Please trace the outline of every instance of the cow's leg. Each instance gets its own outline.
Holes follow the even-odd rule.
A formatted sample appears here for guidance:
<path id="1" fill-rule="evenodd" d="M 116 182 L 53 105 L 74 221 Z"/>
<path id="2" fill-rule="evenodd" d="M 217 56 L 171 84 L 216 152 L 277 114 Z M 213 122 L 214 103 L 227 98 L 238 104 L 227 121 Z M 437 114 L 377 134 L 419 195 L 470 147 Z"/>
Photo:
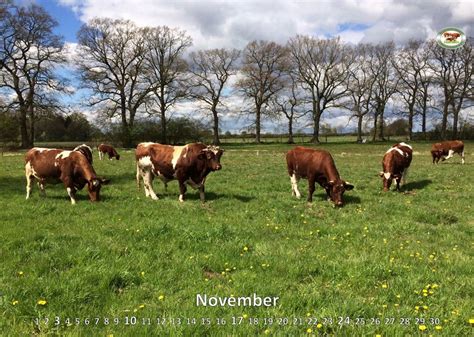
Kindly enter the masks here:
<path id="1" fill-rule="evenodd" d="M 396 187 L 397 191 L 400 191 L 400 185 L 401 177 L 396 177 L 395 179 L 396 183 Z"/>
<path id="2" fill-rule="evenodd" d="M 29 198 L 31 194 L 32 187 L 32 183 L 34 179 L 34 176 L 28 173 L 26 175 L 27 184 L 26 187 L 26 199 L 30 199 Z"/>
<path id="3" fill-rule="evenodd" d="M 103 155 L 101 151 L 99 151 L 99 160 L 102 160 Z"/>
<path id="4" fill-rule="evenodd" d="M 313 177 L 309 177 L 308 180 L 308 195 L 307 200 L 308 202 L 312 202 L 312 197 L 315 190 L 315 178 Z"/>
<path id="5" fill-rule="evenodd" d="M 199 188 L 200 199 L 204 204 L 205 200 L 205 188 L 204 184 L 201 184 Z"/>
<path id="6" fill-rule="evenodd" d="M 179 187 L 180 191 L 179 200 L 180 202 L 184 202 L 184 198 L 186 190 L 186 182 L 181 180 L 179 180 Z"/>
<path id="7" fill-rule="evenodd" d="M 465 159 L 464 150 L 463 150 L 460 155 L 461 155 L 461 163 L 464 164 L 465 163 Z"/>
<path id="8" fill-rule="evenodd" d="M 297 177 L 295 173 L 293 173 L 290 178 L 292 189 L 292 195 L 297 197 L 298 199 L 301 198 L 301 193 L 299 192 L 297 184 L 299 179 Z"/>
<path id="9" fill-rule="evenodd" d="M 138 192 L 140 189 L 140 178 L 142 178 L 143 174 L 142 176 L 141 172 L 138 161 L 137 160 L 136 169 L 136 182 Z"/>
<path id="10" fill-rule="evenodd" d="M 144 179 L 145 193 L 147 197 L 149 196 L 154 200 L 158 200 L 158 198 L 154 191 L 153 190 L 152 184 L 153 180 L 152 174 L 150 171 L 146 171 L 144 177 Z"/>
<path id="11" fill-rule="evenodd" d="M 45 186 L 44 181 L 38 181 L 38 188 L 39 186 L 41 196 L 44 197 L 46 196 L 45 190 Z"/>

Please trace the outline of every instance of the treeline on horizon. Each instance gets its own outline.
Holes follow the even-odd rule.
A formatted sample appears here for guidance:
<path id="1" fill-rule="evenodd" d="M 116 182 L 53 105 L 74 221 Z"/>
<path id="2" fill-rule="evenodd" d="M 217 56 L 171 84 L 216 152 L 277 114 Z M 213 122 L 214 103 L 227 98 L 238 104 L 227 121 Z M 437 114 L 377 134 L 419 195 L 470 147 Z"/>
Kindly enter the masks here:
<path id="1" fill-rule="evenodd" d="M 165 143 L 177 143 L 189 140 L 211 139 L 214 144 L 220 144 L 219 118 L 226 114 L 251 118 L 253 124 L 243 133 L 252 135 L 258 144 L 262 138 L 262 122 L 267 119 L 282 119 L 286 121 L 288 142 L 293 143 L 296 123 L 312 126 L 311 142 L 319 143 L 321 135 L 335 133 L 334 126 L 322 124 L 322 117 L 330 120 L 331 114 L 344 112 L 357 123 L 357 141 L 362 142 L 365 136 L 374 141 L 402 132 L 409 141 L 415 137 L 423 139 L 473 138 L 473 122 L 462 118 L 461 111 L 473 105 L 473 39 L 468 39 L 463 47 L 454 50 L 444 49 L 432 41 L 410 41 L 401 47 L 391 43 L 349 45 L 336 38 L 324 39 L 301 35 L 291 38 L 283 45 L 270 41 L 250 41 L 243 50 L 225 48 L 189 51 L 193 40 L 184 30 L 165 26 L 139 27 L 130 21 L 96 18 L 83 25 L 77 35 L 78 47 L 73 55 L 68 51 L 61 36 L 53 33 L 57 22 L 39 5 L 20 6 L 8 0 L 0 3 L 0 142 L 16 143 L 23 148 L 33 147 L 35 141 L 109 139 L 124 147 L 130 147 L 145 137 Z M 81 108 L 93 109 L 96 122 L 93 126 L 78 109 L 64 106 L 62 97 L 85 87 L 91 94 Z M 190 115 L 175 116 L 177 104 L 192 101 L 197 111 L 209 117 L 197 119 Z M 78 81 L 72 81 L 61 76 L 61 67 L 73 68 Z M 244 105 L 236 108 L 224 103 L 230 94 L 243 100 Z"/>

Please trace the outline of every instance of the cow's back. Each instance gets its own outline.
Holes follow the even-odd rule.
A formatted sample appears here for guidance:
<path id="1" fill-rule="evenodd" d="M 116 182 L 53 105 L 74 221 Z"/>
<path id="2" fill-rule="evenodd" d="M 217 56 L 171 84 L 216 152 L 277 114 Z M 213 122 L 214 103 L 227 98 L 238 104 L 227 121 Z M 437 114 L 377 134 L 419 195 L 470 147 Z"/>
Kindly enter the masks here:
<path id="1" fill-rule="evenodd" d="M 31 148 L 26 154 L 25 157 L 25 165 L 29 165 L 31 167 L 32 171 L 37 178 L 59 178 L 60 174 L 60 168 L 55 164 L 56 156 L 64 150 L 57 149 Z"/>
<path id="2" fill-rule="evenodd" d="M 294 172 L 298 176 L 305 178 L 314 173 L 318 173 L 324 172 L 328 170 L 326 166 L 329 166 L 337 172 L 332 156 L 327 151 L 323 150 L 319 150 L 302 147 L 297 147 L 287 152 L 286 156 L 288 172 L 291 176 Z"/>

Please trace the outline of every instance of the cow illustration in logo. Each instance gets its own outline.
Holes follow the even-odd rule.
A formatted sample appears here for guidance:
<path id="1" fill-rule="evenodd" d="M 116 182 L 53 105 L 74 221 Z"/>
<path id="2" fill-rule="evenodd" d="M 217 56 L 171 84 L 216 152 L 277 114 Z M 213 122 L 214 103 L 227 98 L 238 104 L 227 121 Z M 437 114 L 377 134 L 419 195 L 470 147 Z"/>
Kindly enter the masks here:
<path id="1" fill-rule="evenodd" d="M 436 38 L 438 45 L 444 48 L 451 49 L 455 49 L 459 48 L 464 44 L 466 40 L 466 36 L 463 31 L 457 28 L 449 27 L 451 28 L 446 28 L 438 32 L 437 38 Z"/>

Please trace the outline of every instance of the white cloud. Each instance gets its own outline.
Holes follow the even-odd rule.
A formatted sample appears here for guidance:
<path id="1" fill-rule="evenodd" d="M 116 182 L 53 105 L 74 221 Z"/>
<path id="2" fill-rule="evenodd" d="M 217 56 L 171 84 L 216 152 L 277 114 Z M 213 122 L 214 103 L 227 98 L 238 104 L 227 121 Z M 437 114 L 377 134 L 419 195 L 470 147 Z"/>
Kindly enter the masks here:
<path id="1" fill-rule="evenodd" d="M 163 25 L 185 29 L 193 38 L 195 48 L 235 47 L 240 48 L 253 39 L 266 39 L 284 43 L 289 37 L 298 34 L 307 34 L 319 36 L 329 36 L 340 35 L 346 41 L 354 43 L 359 41 L 370 42 L 377 42 L 392 38 L 399 42 L 403 42 L 410 38 L 425 38 L 434 37 L 434 33 L 446 26 L 457 26 L 465 29 L 467 34 L 473 31 L 474 13 L 474 2 L 462 0 L 454 1 L 436 0 L 432 1 L 384 0 L 303 1 L 299 2 L 282 0 L 252 1 L 248 0 L 232 1 L 178 1 L 156 0 L 58 0 L 62 5 L 70 7 L 77 12 L 81 20 L 85 22 L 95 17 L 104 17 L 129 19 L 140 25 L 154 26 Z"/>

